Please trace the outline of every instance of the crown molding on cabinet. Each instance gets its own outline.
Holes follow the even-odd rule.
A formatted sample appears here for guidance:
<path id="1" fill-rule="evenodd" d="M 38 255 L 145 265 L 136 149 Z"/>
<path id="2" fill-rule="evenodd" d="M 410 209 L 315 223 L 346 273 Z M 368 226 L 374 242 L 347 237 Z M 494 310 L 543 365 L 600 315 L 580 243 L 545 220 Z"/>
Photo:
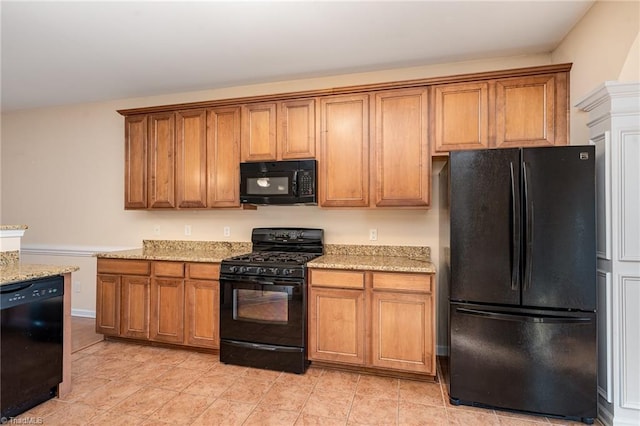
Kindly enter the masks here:
<path id="1" fill-rule="evenodd" d="M 216 107 L 258 102 L 275 101 L 279 100 L 334 95 L 350 94 L 380 90 L 411 88 L 430 85 L 485 80 L 509 77 L 516 75 L 520 77 L 525 76 L 532 76 L 557 72 L 567 72 L 572 68 L 572 63 L 559 64 L 531 67 L 484 72 L 434 77 L 401 81 L 389 82 L 324 89 L 246 97 L 224 99 L 187 103 L 117 110 L 123 116 L 179 110 Z"/>

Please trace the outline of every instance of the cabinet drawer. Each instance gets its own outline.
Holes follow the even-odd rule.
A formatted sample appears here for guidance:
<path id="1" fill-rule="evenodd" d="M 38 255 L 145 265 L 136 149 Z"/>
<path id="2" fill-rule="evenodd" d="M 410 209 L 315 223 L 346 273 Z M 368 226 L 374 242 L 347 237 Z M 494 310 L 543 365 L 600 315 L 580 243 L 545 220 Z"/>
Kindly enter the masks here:
<path id="1" fill-rule="evenodd" d="M 153 263 L 154 273 L 155 276 L 172 277 L 184 277 L 184 263 L 180 262 L 171 262 L 157 261 Z"/>
<path id="2" fill-rule="evenodd" d="M 349 271 L 327 270 L 314 269 L 310 271 L 310 284 L 313 286 L 340 288 L 355 288 L 364 289 L 364 272 L 358 271 Z"/>
<path id="3" fill-rule="evenodd" d="M 188 277 L 194 279 L 215 280 L 219 280 L 220 264 L 202 263 L 188 263 L 187 266 L 187 271 Z"/>
<path id="4" fill-rule="evenodd" d="M 379 273 L 373 273 L 372 286 L 374 290 L 405 290 L 419 292 L 431 292 L 431 275 L 427 274 L 395 273 Z"/>
<path id="5" fill-rule="evenodd" d="M 97 272 L 102 273 L 128 275 L 150 275 L 150 262 L 142 260 L 105 259 L 97 259 Z"/>

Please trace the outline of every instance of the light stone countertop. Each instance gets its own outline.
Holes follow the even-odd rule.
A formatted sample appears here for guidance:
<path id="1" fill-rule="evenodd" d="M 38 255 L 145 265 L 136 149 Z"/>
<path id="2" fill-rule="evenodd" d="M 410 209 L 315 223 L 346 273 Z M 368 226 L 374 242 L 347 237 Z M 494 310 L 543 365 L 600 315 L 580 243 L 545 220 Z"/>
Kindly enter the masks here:
<path id="1" fill-rule="evenodd" d="M 426 246 L 398 246 L 376 245 L 350 245 L 326 244 L 325 249 L 325 255 L 308 262 L 307 266 L 312 268 L 379 271 L 424 273 L 431 274 L 437 273 L 435 266 L 430 260 L 430 248 Z"/>
<path id="2" fill-rule="evenodd" d="M 378 256 L 356 255 L 325 255 L 306 263 L 309 268 L 334 269 L 361 270 L 399 272 L 425 273 L 432 274 L 436 273 L 435 265 L 428 259 L 413 258 L 401 256 Z"/>
<path id="3" fill-rule="evenodd" d="M 196 250 L 158 249 L 154 249 L 141 248 L 137 249 L 100 253 L 96 254 L 96 257 L 101 258 L 123 259 L 146 260 L 158 260 L 173 261 L 192 262 L 219 263 L 226 258 L 250 252 L 251 250 L 243 250 L 236 252 L 224 249 L 218 250 Z"/>
<path id="4" fill-rule="evenodd" d="M 0 231 L 9 230 L 24 230 L 28 229 L 28 226 L 26 225 L 0 225 Z"/>
<path id="5" fill-rule="evenodd" d="M 144 240 L 142 248 L 135 249 L 101 253 L 95 255 L 100 258 L 151 260 L 182 261 L 189 262 L 219 263 L 226 258 L 251 252 L 251 243 L 237 242 L 214 242 L 192 241 L 184 241 Z"/>
<path id="6" fill-rule="evenodd" d="M 58 275 L 77 271 L 80 267 L 76 266 L 44 265 L 40 264 L 26 264 L 18 262 L 12 264 L 6 265 L 0 267 L 0 286 L 7 284 Z"/>
<path id="7" fill-rule="evenodd" d="M 328 243 L 325 247 L 325 254 L 307 263 L 307 267 L 330 269 L 340 269 L 403 272 L 425 273 L 432 274 L 436 272 L 435 266 L 430 260 L 430 252 L 429 247 L 397 246 L 334 245 Z M 231 242 L 144 240 L 142 248 L 102 253 L 95 255 L 99 258 L 176 261 L 218 263 L 227 258 L 251 252 L 251 242 Z"/>

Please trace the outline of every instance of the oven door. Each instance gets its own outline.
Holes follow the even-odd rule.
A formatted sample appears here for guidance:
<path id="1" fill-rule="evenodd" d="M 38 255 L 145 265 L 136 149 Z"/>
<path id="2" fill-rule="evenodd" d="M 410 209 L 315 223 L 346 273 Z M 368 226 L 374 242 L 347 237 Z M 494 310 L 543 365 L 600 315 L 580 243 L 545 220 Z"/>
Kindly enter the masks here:
<path id="1" fill-rule="evenodd" d="M 306 292 L 304 280 L 289 280 L 276 278 L 244 277 L 226 277 L 222 276 L 220 280 L 221 287 L 220 298 L 220 335 L 221 339 L 281 346 L 303 347 L 305 342 L 306 316 Z"/>

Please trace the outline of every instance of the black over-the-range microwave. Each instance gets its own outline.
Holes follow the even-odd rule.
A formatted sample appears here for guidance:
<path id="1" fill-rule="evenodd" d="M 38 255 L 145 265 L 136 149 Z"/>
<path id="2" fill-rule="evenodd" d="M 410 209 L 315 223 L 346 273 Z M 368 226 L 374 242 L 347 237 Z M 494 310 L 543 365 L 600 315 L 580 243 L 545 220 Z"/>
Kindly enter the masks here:
<path id="1" fill-rule="evenodd" d="M 296 204 L 313 205 L 317 204 L 317 195 L 316 191 L 317 185 L 316 160 L 301 160 L 297 161 L 255 162 L 240 163 L 240 201 L 245 204 L 276 205 L 291 205 Z"/>

